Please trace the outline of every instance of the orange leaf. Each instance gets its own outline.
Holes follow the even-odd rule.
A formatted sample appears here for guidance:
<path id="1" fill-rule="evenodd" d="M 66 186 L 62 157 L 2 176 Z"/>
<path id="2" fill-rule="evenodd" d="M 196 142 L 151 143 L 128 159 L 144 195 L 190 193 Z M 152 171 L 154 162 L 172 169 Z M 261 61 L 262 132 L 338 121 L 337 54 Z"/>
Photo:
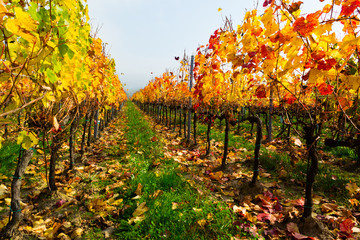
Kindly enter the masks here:
<path id="1" fill-rule="evenodd" d="M 351 101 L 347 98 L 344 97 L 340 97 L 338 98 L 339 104 L 342 107 L 340 108 L 340 106 L 338 108 L 338 111 L 342 110 L 341 109 L 342 108 L 345 111 L 351 107 L 353 102 L 354 101 Z"/>

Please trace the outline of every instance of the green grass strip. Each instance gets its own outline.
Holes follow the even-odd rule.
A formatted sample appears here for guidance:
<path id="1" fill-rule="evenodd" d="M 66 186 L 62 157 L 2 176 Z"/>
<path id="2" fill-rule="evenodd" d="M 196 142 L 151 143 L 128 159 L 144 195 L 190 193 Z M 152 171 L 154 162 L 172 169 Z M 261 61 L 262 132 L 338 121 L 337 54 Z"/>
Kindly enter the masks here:
<path id="1" fill-rule="evenodd" d="M 120 239 L 209 239 L 228 239 L 237 234 L 241 236 L 247 236 L 242 233 L 233 225 L 234 217 L 231 211 L 225 203 L 217 201 L 207 193 L 201 194 L 191 186 L 178 169 L 178 164 L 171 160 L 165 160 L 163 156 L 163 145 L 160 140 L 153 141 L 155 136 L 158 138 L 142 115 L 130 101 L 126 106 L 127 124 L 126 138 L 130 157 L 130 166 L 133 172 L 134 176 L 127 191 L 124 193 L 124 203 L 130 206 L 119 219 L 120 223 L 120 227 L 115 234 Z M 148 210 L 145 214 L 145 219 L 139 222 L 130 224 L 127 221 L 132 218 L 133 211 L 143 202 L 146 202 Z M 136 194 L 134 193 L 139 183 L 143 186 L 141 198 L 134 200 Z M 159 190 L 162 190 L 158 196 L 154 197 L 154 193 Z M 160 164 L 154 166 L 153 162 L 160 162 Z"/>

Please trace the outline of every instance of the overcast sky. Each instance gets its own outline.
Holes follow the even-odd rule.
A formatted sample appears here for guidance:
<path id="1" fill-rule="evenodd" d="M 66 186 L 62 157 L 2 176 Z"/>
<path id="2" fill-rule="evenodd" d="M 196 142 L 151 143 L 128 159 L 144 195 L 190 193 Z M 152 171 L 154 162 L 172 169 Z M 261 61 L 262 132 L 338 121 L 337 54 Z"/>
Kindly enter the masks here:
<path id="1" fill-rule="evenodd" d="M 210 35 L 218 28 L 223 26 L 225 17 L 231 16 L 235 27 L 242 22 L 245 12 L 256 7 L 256 0 L 88 0 L 90 20 L 92 28 L 101 27 L 98 35 L 104 42 L 108 43 L 107 49 L 111 57 L 115 59 L 120 80 L 127 85 L 125 89 L 132 91 L 145 87 L 149 80 L 162 74 L 166 69 L 174 70 L 180 65 L 173 57 L 178 56 L 182 57 L 185 49 L 188 55 L 195 53 L 197 47 L 208 42 Z M 304 9 L 311 11 L 320 9 L 319 0 L 302 0 Z M 260 0 L 258 7 L 261 11 L 264 0 Z M 217 10 L 222 7 L 222 12 Z"/>

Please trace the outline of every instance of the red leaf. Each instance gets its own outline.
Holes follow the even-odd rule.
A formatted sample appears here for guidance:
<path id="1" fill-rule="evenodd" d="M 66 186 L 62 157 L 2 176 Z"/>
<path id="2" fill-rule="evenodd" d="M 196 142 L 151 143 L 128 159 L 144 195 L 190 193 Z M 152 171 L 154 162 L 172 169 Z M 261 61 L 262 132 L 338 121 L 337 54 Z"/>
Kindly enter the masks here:
<path id="1" fill-rule="evenodd" d="M 334 88 L 334 87 L 326 83 L 322 83 L 322 84 L 318 86 L 319 93 L 322 95 L 328 95 L 332 93 Z"/>
<path id="2" fill-rule="evenodd" d="M 360 0 L 351 0 L 349 1 L 343 1 L 341 11 L 340 16 L 350 16 L 354 12 L 357 7 L 360 7 Z"/>
<path id="3" fill-rule="evenodd" d="M 194 105 L 194 109 L 196 112 L 197 109 L 200 105 L 201 104 L 197 103 Z"/>
<path id="4" fill-rule="evenodd" d="M 311 53 L 311 57 L 316 61 L 323 59 L 325 56 L 326 55 L 324 51 L 320 50 L 319 51 L 315 51 Z"/>
<path id="5" fill-rule="evenodd" d="M 307 81 L 308 80 L 310 75 L 310 71 L 308 71 L 303 77 L 302 75 L 302 80 Z"/>
<path id="6" fill-rule="evenodd" d="M 321 11 L 317 11 L 317 12 L 310 14 L 306 17 L 306 19 L 303 17 L 298 18 L 294 23 L 293 27 L 294 31 L 296 31 L 300 33 L 300 34 L 304 36 L 308 36 L 315 28 L 315 27 L 319 25 L 319 18 L 321 14 Z"/>
<path id="7" fill-rule="evenodd" d="M 324 61 L 325 60 L 321 60 L 318 64 L 317 69 L 322 70 L 328 71 L 336 65 L 337 63 L 335 59 L 331 58 L 332 59 L 328 59 Z"/>
<path id="8" fill-rule="evenodd" d="M 302 196 L 302 198 L 291 201 L 293 202 L 295 206 L 302 206 L 300 207 L 304 206 L 305 202 L 304 198 Z"/>
<path id="9" fill-rule="evenodd" d="M 288 104 L 293 104 L 296 100 L 297 99 L 293 94 L 287 93 L 284 97 L 285 102 Z"/>
<path id="10" fill-rule="evenodd" d="M 355 225 L 355 224 L 351 219 L 347 219 L 343 221 L 340 225 L 340 231 L 343 233 L 347 234 L 349 236 L 353 233 L 352 229 Z"/>
<path id="11" fill-rule="evenodd" d="M 265 7 L 272 3 L 274 1 L 272 0 L 265 0 L 263 4 L 263 7 Z"/>
<path id="12" fill-rule="evenodd" d="M 274 43 L 277 42 L 283 43 L 283 44 L 291 40 L 291 37 L 283 35 L 280 31 L 278 32 L 275 34 L 274 34 L 270 37 L 270 41 Z"/>
<path id="13" fill-rule="evenodd" d="M 260 49 L 262 58 L 267 58 L 269 59 L 273 58 L 273 51 L 271 47 L 264 45 L 262 45 Z"/>
<path id="14" fill-rule="evenodd" d="M 256 90 L 255 92 L 255 96 L 259 98 L 265 98 L 266 96 L 266 90 L 264 85 L 260 85 Z"/>
<path id="15" fill-rule="evenodd" d="M 254 51 L 252 52 L 248 52 L 249 57 L 252 58 L 258 53 Z"/>

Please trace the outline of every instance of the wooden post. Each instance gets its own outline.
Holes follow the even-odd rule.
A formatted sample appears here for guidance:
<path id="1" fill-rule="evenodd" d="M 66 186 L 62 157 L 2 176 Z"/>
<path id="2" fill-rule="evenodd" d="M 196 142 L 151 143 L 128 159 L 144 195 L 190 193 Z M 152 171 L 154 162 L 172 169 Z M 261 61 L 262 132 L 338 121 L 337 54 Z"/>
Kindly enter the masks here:
<path id="1" fill-rule="evenodd" d="M 192 100 L 190 96 L 189 98 L 188 115 L 188 126 L 187 141 L 190 142 L 191 132 L 191 124 L 192 106 Z M 194 60 L 194 55 L 191 56 L 190 69 L 190 74 L 189 87 L 189 91 L 191 91 L 192 87 L 193 76 Z"/>
<path id="2" fill-rule="evenodd" d="M 94 139 L 97 139 L 98 138 L 99 124 L 99 109 L 97 109 L 95 113 L 95 117 L 94 128 Z"/>

